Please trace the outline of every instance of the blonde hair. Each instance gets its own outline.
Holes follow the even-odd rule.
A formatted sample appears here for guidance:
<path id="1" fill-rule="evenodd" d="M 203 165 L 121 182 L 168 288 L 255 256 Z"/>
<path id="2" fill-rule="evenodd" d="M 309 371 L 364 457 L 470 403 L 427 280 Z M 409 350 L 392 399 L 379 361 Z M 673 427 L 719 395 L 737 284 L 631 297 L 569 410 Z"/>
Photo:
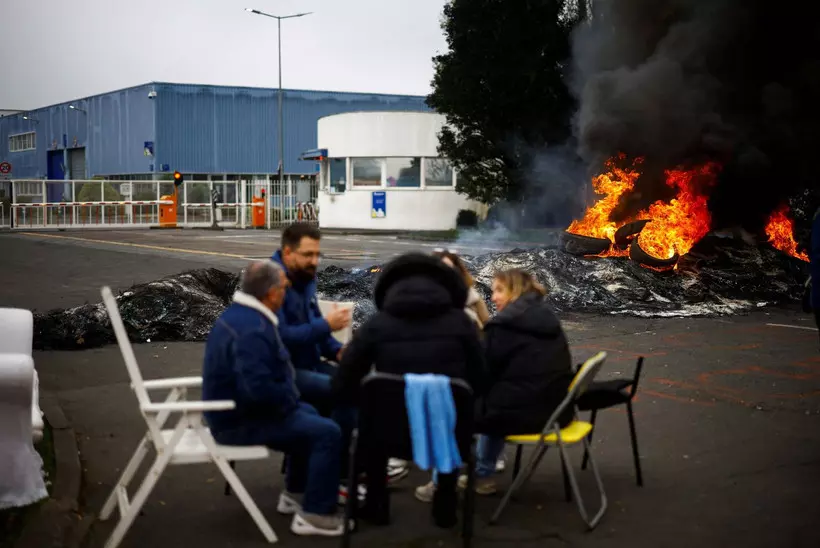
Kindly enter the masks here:
<path id="1" fill-rule="evenodd" d="M 537 281 L 533 275 L 520 269 L 514 268 L 498 272 L 494 276 L 494 280 L 498 282 L 506 288 L 512 302 L 527 293 L 532 292 L 544 297 L 547 293 L 545 287 Z"/>

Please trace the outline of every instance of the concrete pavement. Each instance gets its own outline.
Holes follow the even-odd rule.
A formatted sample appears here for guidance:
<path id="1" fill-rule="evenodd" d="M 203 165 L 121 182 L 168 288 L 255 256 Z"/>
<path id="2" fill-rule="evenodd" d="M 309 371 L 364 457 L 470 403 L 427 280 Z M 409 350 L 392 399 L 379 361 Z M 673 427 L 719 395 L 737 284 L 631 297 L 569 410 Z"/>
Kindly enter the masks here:
<path id="1" fill-rule="evenodd" d="M 645 485 L 635 486 L 626 419 L 622 410 L 609 410 L 599 416 L 594 445 L 611 506 L 598 529 L 587 534 L 574 505 L 564 502 L 558 457 L 551 454 L 495 527 L 484 525 L 499 497 L 481 498 L 478 505 L 476 546 L 587 546 L 592 547 L 677 546 L 814 547 L 820 545 L 815 498 L 820 472 L 820 361 L 817 336 L 810 317 L 795 310 L 764 310 L 745 316 L 710 319 L 643 319 L 618 317 L 568 316 L 563 318 L 577 362 L 601 349 L 610 352 L 604 375 L 630 375 L 638 354 L 648 357 L 635 406 Z M 174 251 L 13 234 L 0 236 L 0 304 L 43 309 L 98 301 L 100 284 L 121 286 L 208 264 L 239 267 L 244 259 L 185 252 L 214 250 L 213 242 Z M 43 393 L 57 400 L 78 436 L 83 472 L 82 511 L 96 514 L 145 430 L 117 347 L 108 347 L 80 352 L 38 352 L 35 357 Z M 264 547 L 264 540 L 235 497 L 223 497 L 221 476 L 212 465 L 167 470 L 122 546 Z M 394 492 L 394 523 L 388 528 L 367 527 L 356 537 L 355 546 L 439 547 L 460 545 L 456 534 L 431 526 L 428 507 L 412 498 L 412 489 L 428 477 L 416 471 Z M 276 496 L 282 484 L 277 458 L 267 462 L 238 465 L 238 473 L 279 535 L 282 546 L 334 545 L 335 540 L 297 538 L 288 532 L 288 520 L 275 515 Z M 140 344 L 134 347 L 145 378 L 199 374 L 203 349 L 200 343 Z M 101 546 L 114 524 L 99 522 L 92 527 L 85 546 Z M 590 506 L 595 504 L 590 472 L 578 476 Z M 77 235 L 100 241 L 110 236 L 94 232 Z M 357 248 L 372 252 L 380 244 L 368 243 Z M 502 488 L 509 484 L 509 475 L 498 476 Z"/>

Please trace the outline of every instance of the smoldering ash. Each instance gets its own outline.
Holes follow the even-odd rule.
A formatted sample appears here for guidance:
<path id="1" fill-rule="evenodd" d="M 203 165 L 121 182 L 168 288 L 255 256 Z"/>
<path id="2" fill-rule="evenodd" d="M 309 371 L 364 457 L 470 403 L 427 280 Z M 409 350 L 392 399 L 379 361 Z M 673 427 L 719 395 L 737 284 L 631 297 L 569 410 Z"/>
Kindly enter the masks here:
<path id="1" fill-rule="evenodd" d="M 663 173 L 670 169 L 686 169 L 712 162 L 720 167 L 716 180 L 704 191 L 708 196 L 713 228 L 740 225 L 754 232 L 762 228 L 770 214 L 790 196 L 818 184 L 814 162 L 820 143 L 820 10 L 818 3 L 766 2 L 760 0 L 598 0 L 593 3 L 591 20 L 577 29 L 573 38 L 573 70 L 571 86 L 579 101 L 575 130 L 581 155 L 596 175 L 614 158 L 628 161 L 641 158 L 641 176 L 612 212 L 612 220 L 625 219 L 658 199 L 670 199 L 673 193 Z"/>

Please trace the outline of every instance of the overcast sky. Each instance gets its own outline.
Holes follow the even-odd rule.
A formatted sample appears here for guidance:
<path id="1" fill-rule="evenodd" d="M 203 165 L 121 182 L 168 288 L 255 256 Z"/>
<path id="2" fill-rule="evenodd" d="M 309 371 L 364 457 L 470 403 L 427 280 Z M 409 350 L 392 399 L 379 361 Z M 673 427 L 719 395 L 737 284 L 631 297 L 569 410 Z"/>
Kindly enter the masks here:
<path id="1" fill-rule="evenodd" d="M 314 11 L 311 15 L 282 22 L 283 87 L 289 88 L 427 95 L 433 73 L 431 57 L 447 49 L 439 23 L 444 0 L 0 0 L 0 22 L 2 29 L 0 51 L 0 109 L 29 109 L 152 81 L 269 87 L 278 86 L 276 20 L 244 12 L 249 7 L 277 15 Z"/>

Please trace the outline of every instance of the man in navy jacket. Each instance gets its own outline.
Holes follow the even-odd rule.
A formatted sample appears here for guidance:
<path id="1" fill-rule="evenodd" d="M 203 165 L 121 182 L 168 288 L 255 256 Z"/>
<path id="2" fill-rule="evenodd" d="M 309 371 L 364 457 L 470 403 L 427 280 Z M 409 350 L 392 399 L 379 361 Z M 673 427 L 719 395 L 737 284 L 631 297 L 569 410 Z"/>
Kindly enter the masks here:
<path id="1" fill-rule="evenodd" d="M 811 303 L 814 313 L 818 329 L 820 329 L 820 209 L 818 209 L 814 216 L 812 227 L 810 250 L 811 275 L 812 283 Z"/>
<path id="2" fill-rule="evenodd" d="M 316 277 L 321 256 L 320 247 L 321 234 L 318 228 L 305 223 L 294 223 L 284 229 L 281 238 L 281 249 L 272 255 L 272 260 L 281 265 L 285 271 L 290 283 L 285 295 L 284 302 L 277 314 L 281 338 L 289 353 L 296 369 L 295 376 L 296 385 L 305 400 L 313 405 L 325 416 L 332 416 L 342 429 L 342 443 L 345 448 L 357 420 L 355 409 L 349 406 L 338 406 L 334 409 L 331 382 L 337 371 L 337 367 L 328 362 L 340 362 L 344 347 L 331 335 L 335 331 L 347 327 L 352 321 L 350 310 L 336 309 L 323 318 L 319 308 L 316 293 Z M 390 482 L 401 480 L 408 474 L 407 466 L 401 461 L 391 461 L 387 474 Z M 346 478 L 347 450 L 342 458 L 342 479 Z M 342 488 L 339 496 L 346 497 L 346 491 Z"/>
<path id="3" fill-rule="evenodd" d="M 234 410 L 206 413 L 206 419 L 216 442 L 227 445 L 264 445 L 287 454 L 286 488 L 280 495 L 277 511 L 294 516 L 290 530 L 299 535 L 339 536 L 343 533 L 342 519 L 337 514 L 337 503 L 342 443 L 340 427 L 333 421 L 319 415 L 315 408 L 301 401 L 295 382 L 295 371 L 288 352 L 277 331 L 278 320 L 274 312 L 281 307 L 288 284 L 287 278 L 279 265 L 270 261 L 259 261 L 250 264 L 245 271 L 232 303 L 215 322 L 206 344 L 203 372 L 203 400 L 232 400 L 237 404 Z"/>

